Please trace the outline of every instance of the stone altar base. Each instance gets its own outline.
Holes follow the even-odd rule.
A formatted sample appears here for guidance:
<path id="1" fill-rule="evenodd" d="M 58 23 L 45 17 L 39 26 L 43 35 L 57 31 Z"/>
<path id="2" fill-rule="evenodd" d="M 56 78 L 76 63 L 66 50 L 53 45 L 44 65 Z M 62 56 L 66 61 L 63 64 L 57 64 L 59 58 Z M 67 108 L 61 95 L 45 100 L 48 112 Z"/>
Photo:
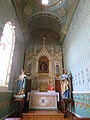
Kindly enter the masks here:
<path id="1" fill-rule="evenodd" d="M 58 92 L 30 92 L 29 95 L 29 109 L 42 109 L 46 110 L 50 109 L 51 110 L 57 110 L 57 102 L 59 99 L 58 100 L 59 96 Z"/>
<path id="2" fill-rule="evenodd" d="M 62 112 L 58 111 L 31 111 L 28 113 L 23 113 L 22 116 L 22 120 L 64 120 L 64 114 Z"/>

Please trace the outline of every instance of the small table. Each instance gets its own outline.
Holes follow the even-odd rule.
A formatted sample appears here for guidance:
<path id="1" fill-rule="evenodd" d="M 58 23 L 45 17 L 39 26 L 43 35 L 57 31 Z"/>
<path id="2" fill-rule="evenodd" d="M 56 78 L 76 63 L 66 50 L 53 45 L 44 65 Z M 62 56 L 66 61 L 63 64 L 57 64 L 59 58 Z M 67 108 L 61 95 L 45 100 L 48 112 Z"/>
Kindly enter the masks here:
<path id="1" fill-rule="evenodd" d="M 22 116 L 22 112 L 24 107 L 25 98 L 15 98 L 13 101 L 13 102 L 21 104 L 20 105 L 20 109 L 19 107 L 20 111 L 20 116 Z"/>
<path id="2" fill-rule="evenodd" d="M 62 106 L 62 110 L 64 113 L 68 112 L 68 105 L 70 105 L 70 109 L 69 109 L 72 113 L 72 106 L 74 103 L 75 102 L 71 99 L 61 99 Z"/>

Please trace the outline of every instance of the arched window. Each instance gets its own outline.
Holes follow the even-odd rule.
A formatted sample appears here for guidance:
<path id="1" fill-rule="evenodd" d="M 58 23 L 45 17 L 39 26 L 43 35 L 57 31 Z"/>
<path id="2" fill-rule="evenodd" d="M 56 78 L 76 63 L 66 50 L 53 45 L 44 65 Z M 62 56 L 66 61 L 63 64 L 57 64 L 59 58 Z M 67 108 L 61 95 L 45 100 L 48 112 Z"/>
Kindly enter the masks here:
<path id="1" fill-rule="evenodd" d="M 10 21 L 6 23 L 3 30 L 3 35 L 1 36 L 0 45 L 0 86 L 6 86 L 7 88 L 9 80 L 10 76 L 12 61 L 13 54 L 15 43 L 15 29 L 14 31 L 15 25 L 14 27 Z"/>

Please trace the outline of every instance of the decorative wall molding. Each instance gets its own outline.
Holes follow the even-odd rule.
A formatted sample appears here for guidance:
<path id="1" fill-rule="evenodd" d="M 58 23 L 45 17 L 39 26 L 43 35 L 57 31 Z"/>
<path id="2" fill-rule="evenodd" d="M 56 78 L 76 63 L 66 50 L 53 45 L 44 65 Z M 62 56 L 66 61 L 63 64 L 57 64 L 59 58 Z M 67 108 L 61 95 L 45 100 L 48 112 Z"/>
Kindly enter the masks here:
<path id="1" fill-rule="evenodd" d="M 70 10 L 65 24 L 62 28 L 61 33 L 62 33 L 60 41 L 63 43 L 64 39 L 66 35 L 70 24 L 74 14 L 76 8 L 78 4 L 78 2 L 81 0 L 74 0 L 72 3 L 71 9 Z M 73 9 L 72 10 L 72 8 L 73 8 Z"/>
<path id="2" fill-rule="evenodd" d="M 73 117 L 74 119 L 72 120 L 90 120 L 90 118 L 85 118 L 80 116 L 73 112 L 72 111 Z"/>
<path id="3" fill-rule="evenodd" d="M 90 91 L 72 91 L 72 93 L 90 93 Z"/>

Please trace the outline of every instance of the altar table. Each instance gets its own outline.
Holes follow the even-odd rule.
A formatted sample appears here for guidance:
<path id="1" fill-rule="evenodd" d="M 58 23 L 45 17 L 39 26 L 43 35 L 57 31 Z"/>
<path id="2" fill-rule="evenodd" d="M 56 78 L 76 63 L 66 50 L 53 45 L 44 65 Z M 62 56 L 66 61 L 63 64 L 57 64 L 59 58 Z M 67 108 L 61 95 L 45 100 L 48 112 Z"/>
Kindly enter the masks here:
<path id="1" fill-rule="evenodd" d="M 28 95 L 29 105 L 29 109 L 52 109 L 56 110 L 57 108 L 57 101 L 59 101 L 59 93 L 57 92 L 29 92 Z"/>

